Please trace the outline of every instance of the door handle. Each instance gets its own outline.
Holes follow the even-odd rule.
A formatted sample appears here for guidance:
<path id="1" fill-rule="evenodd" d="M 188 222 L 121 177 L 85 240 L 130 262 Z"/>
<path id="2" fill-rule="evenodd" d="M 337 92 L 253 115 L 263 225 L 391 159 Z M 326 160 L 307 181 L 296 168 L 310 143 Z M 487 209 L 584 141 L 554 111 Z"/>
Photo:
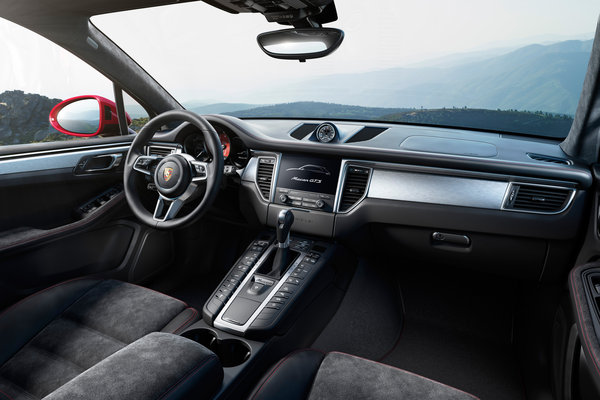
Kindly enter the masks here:
<path id="1" fill-rule="evenodd" d="M 123 159 L 123 153 L 110 153 L 108 154 L 100 154 L 98 155 L 85 157 L 80 160 L 75 168 L 74 173 L 76 174 L 81 174 L 103 172 L 109 171 L 118 168 Z"/>
<path id="2" fill-rule="evenodd" d="M 98 172 L 107 171 L 118 167 L 122 161 L 123 155 L 121 154 L 104 154 L 102 155 L 94 156 L 86 162 L 86 167 L 85 172 Z M 108 163 L 105 167 L 104 163 Z"/>

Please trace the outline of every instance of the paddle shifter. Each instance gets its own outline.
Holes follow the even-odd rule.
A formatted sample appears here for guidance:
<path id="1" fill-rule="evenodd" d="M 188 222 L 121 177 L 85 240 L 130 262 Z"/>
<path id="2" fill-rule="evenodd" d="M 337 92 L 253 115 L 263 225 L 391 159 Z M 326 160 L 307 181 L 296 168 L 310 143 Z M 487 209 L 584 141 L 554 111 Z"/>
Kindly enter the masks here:
<path id="1" fill-rule="evenodd" d="M 272 270 L 270 274 L 279 278 L 284 274 L 290 263 L 290 257 L 291 257 L 289 248 L 290 240 L 290 232 L 294 219 L 293 213 L 289 210 L 281 210 L 278 216 L 276 230 L 277 250 L 273 262 Z"/>

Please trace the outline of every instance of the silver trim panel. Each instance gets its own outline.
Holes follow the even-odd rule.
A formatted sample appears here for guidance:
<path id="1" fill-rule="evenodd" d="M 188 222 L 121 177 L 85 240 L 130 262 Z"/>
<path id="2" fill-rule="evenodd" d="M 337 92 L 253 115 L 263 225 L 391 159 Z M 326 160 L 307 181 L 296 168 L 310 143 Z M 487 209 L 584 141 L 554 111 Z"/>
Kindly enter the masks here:
<path id="1" fill-rule="evenodd" d="M 372 176 L 367 197 L 371 198 L 436 204 L 500 210 L 509 185 L 508 182 L 446 176 L 407 172 L 373 169 Z"/>
<path id="2" fill-rule="evenodd" d="M 40 156 L 53 155 L 55 154 L 72 152 L 83 151 L 99 150 L 109 148 L 121 147 L 125 146 L 129 148 L 131 143 L 124 144 L 120 142 L 119 143 L 115 143 L 97 144 L 89 146 L 81 146 L 64 148 L 44 150 L 3 155 L 0 156 L 0 160 L 11 159 L 15 159 L 34 156 Z"/>
<path id="3" fill-rule="evenodd" d="M 258 158 L 256 157 L 252 157 L 249 161 L 245 168 L 244 168 L 241 176 L 241 180 L 244 181 L 250 182 L 254 182 L 256 181 L 258 162 Z"/>
<path id="4" fill-rule="evenodd" d="M 515 212 L 550 215 L 562 213 L 570 207 L 576 194 L 576 189 L 570 186 L 572 182 L 565 182 L 565 186 L 519 181 L 511 182 L 511 177 L 495 174 L 464 171 L 454 171 L 445 169 L 380 162 L 346 159 L 342 159 L 334 201 L 333 213 L 344 214 L 352 211 L 366 198 L 403 201 L 432 204 L 479 208 Z M 504 208 L 505 199 L 513 185 L 518 183 L 537 186 L 563 189 L 573 191 L 564 209 L 557 212 L 546 212 L 508 209 Z M 348 210 L 343 212 L 339 210 L 346 172 L 349 166 L 353 166 L 370 169 L 370 175 L 365 194 L 355 205 Z M 242 179 L 254 182 L 257 189 L 256 178 L 256 168 L 258 161 L 258 157 L 276 157 L 276 163 L 271 190 L 271 199 L 266 201 L 273 202 L 280 163 L 281 153 L 274 154 L 268 153 L 251 159 Z"/>
<path id="5" fill-rule="evenodd" d="M 102 155 L 107 154 L 109 155 L 115 152 L 127 152 L 131 146 L 126 146 L 99 148 L 77 151 L 66 151 L 63 153 L 55 153 L 33 156 L 25 156 L 17 158 L 12 158 L 4 160 L 0 159 L 0 174 L 9 174 L 24 173 L 56 169 L 60 169 L 75 168 L 81 158 L 85 157 Z"/>

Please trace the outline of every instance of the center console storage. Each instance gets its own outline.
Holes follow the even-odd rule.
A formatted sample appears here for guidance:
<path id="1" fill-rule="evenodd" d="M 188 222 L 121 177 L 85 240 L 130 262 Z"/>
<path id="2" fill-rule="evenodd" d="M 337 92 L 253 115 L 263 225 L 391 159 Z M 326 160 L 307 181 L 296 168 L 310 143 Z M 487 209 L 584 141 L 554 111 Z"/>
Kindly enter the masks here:
<path id="1" fill-rule="evenodd" d="M 193 328 L 185 331 L 181 336 L 185 337 L 203 345 L 217 355 L 223 367 L 227 368 L 239 366 L 248 360 L 252 353 L 251 349 L 248 343 L 236 338 L 221 339 L 214 330 L 205 328 Z"/>
<path id="2" fill-rule="evenodd" d="M 265 343 L 254 341 L 245 338 L 241 338 L 214 328 L 207 325 L 205 321 L 200 320 L 184 330 L 180 335 L 200 344 L 216 354 L 219 359 L 223 372 L 223 380 L 219 390 L 213 399 L 230 398 L 237 398 L 248 391 L 240 385 L 242 381 L 247 380 L 248 376 L 252 376 L 254 366 L 261 361 L 260 355 Z M 232 394 L 237 392 L 239 396 Z"/>

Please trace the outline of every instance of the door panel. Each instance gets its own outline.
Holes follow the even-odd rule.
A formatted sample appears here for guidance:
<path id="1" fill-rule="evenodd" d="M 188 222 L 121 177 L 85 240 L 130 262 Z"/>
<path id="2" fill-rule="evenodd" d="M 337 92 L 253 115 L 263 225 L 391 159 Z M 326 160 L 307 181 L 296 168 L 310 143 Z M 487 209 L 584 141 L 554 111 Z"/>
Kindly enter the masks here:
<path id="1" fill-rule="evenodd" d="M 123 161 L 129 147 L 128 138 L 125 142 L 107 145 L 82 145 L 76 148 L 55 149 L 15 155 L 0 156 L 0 252 L 0 308 L 31 292 L 59 281 L 83 275 L 98 274 L 105 276 L 127 276 L 128 269 L 134 268 L 144 248 L 143 243 L 151 229 L 140 225 L 131 215 L 122 190 Z M 154 252 L 161 254 L 161 242 L 165 248 L 163 260 L 171 260 L 172 247 L 170 240 L 164 239 L 152 245 Z"/>

